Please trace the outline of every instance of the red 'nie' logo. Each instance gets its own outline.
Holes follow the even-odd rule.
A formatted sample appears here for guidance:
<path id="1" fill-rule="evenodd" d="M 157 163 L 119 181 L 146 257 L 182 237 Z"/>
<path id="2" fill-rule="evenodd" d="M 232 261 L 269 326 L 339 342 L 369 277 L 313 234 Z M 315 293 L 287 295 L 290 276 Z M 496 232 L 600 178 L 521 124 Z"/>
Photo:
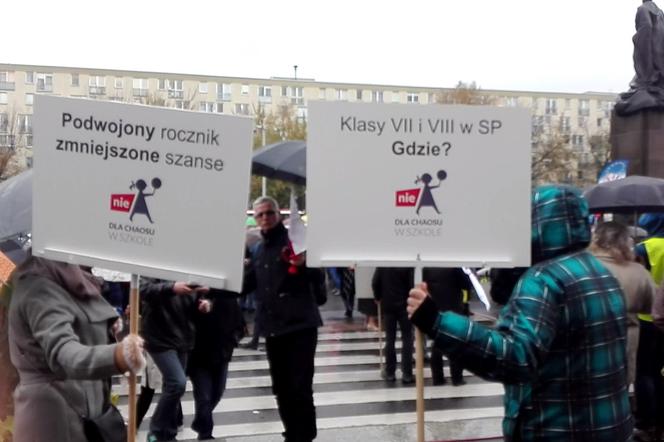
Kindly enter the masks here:
<path id="1" fill-rule="evenodd" d="M 415 207 L 421 190 L 421 189 L 417 188 L 413 189 L 402 190 L 396 191 L 396 207 Z"/>
<path id="2" fill-rule="evenodd" d="M 130 212 L 131 207 L 135 197 L 135 194 L 111 194 L 111 204 L 110 209 L 113 211 Z"/>

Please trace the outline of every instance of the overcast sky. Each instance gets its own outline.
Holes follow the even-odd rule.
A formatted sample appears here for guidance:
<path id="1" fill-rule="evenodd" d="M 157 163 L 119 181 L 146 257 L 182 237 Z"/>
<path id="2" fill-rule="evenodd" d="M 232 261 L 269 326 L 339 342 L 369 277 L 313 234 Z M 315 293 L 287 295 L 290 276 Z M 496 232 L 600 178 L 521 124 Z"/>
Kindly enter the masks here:
<path id="1" fill-rule="evenodd" d="M 209 0 L 165 1 L 143 0 L 115 0 L 108 2 L 89 0 L 35 0 L 2 2 L 3 41 L 0 62 L 262 78 L 294 76 L 293 65 L 298 65 L 297 76 L 321 81 L 435 87 L 452 87 L 459 81 L 475 81 L 480 88 L 572 92 L 625 92 L 633 73 L 631 37 L 634 33 L 634 15 L 642 0 L 388 0 L 380 2 L 356 0 Z"/>

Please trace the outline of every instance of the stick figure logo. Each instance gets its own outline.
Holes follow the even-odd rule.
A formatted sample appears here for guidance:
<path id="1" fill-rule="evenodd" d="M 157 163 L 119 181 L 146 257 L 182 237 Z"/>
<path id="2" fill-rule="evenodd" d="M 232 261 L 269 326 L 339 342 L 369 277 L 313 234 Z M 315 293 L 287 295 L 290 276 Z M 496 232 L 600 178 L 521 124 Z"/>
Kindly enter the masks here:
<path id="1" fill-rule="evenodd" d="M 435 210 L 437 214 L 440 214 L 434 198 L 432 190 L 440 187 L 442 181 L 446 179 L 447 173 L 443 170 L 439 170 L 436 175 L 438 182 L 436 185 L 432 185 L 433 178 L 428 172 L 416 177 L 415 184 L 422 184 L 422 188 L 408 189 L 400 190 L 396 191 L 396 199 L 395 203 L 397 207 L 413 207 L 417 206 L 416 212 L 419 216 L 422 207 L 431 207 Z"/>
<path id="2" fill-rule="evenodd" d="M 155 195 L 156 190 L 162 186 L 162 180 L 156 177 L 151 180 L 152 192 L 145 192 L 148 186 L 145 180 L 141 179 L 136 180 L 136 182 L 132 181 L 129 187 L 130 190 L 136 190 L 136 194 L 111 194 L 111 210 L 130 213 L 129 219 L 133 222 L 134 215 L 139 214 L 145 215 L 152 224 L 154 222 L 151 217 L 148 207 L 147 198 Z"/>

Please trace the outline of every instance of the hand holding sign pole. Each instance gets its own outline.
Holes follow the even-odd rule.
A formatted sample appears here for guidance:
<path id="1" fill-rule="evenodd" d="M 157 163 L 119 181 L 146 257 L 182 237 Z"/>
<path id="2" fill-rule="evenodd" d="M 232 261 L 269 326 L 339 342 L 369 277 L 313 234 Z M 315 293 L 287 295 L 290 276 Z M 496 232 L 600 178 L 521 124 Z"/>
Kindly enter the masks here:
<path id="1" fill-rule="evenodd" d="M 310 215 L 307 236 L 307 264 L 314 267 L 353 265 L 360 267 L 415 267 L 414 283 L 422 283 L 422 267 L 476 267 L 484 264 L 496 267 L 528 266 L 530 261 L 530 116 L 527 109 L 474 106 L 414 105 L 310 101 L 309 106 L 307 153 L 307 209 Z M 419 442 L 424 441 L 423 346 L 422 332 L 416 331 L 417 435 Z"/>

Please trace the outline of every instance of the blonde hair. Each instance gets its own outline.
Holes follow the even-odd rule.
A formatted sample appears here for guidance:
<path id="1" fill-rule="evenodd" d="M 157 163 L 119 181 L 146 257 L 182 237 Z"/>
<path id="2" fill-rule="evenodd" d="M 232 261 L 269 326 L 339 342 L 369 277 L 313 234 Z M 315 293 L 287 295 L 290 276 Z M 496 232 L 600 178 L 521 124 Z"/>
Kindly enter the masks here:
<path id="1" fill-rule="evenodd" d="M 630 235 L 629 230 L 624 224 L 613 221 L 600 223 L 593 233 L 590 249 L 593 252 L 603 252 L 607 253 L 615 260 L 620 263 L 634 260 L 633 241 Z"/>

